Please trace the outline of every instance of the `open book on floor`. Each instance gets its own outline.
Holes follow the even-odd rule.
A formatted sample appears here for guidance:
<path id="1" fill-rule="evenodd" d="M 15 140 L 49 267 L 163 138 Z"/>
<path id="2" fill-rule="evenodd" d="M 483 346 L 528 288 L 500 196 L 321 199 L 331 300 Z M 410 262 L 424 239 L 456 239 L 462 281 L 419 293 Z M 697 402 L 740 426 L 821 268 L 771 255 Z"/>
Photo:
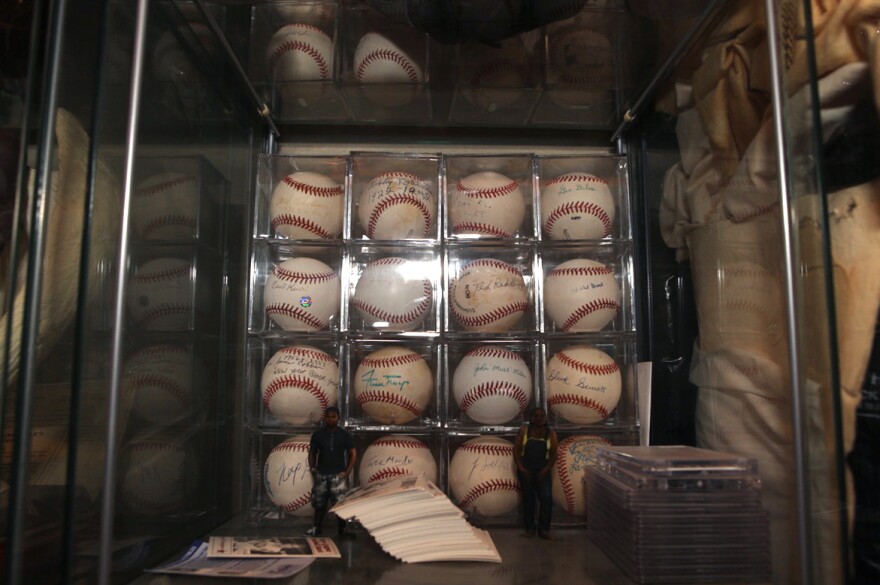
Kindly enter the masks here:
<path id="1" fill-rule="evenodd" d="M 210 536 L 208 543 L 208 550 L 207 557 L 212 558 L 266 558 L 299 557 L 340 558 L 341 554 L 333 540 L 323 537 L 253 537 L 231 536 Z"/>

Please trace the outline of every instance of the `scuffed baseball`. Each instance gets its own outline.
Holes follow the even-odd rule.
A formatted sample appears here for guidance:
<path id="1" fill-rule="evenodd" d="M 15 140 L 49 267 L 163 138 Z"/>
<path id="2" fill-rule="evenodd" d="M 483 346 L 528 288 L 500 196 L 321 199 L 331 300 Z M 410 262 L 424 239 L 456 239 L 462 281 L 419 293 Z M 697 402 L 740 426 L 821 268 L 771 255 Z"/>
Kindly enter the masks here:
<path id="1" fill-rule="evenodd" d="M 502 347 L 487 345 L 472 350 L 466 353 L 455 369 L 452 380 L 452 389 L 454 398 L 461 411 L 473 420 L 485 424 L 502 424 L 522 415 L 532 400 L 532 375 L 525 360 L 518 354 Z"/>
<path id="2" fill-rule="evenodd" d="M 502 41 L 499 47 L 492 47 L 482 44 L 474 51 L 465 55 L 463 81 L 465 85 L 463 95 L 474 107 L 487 112 L 493 112 L 511 105 L 521 99 L 524 94 L 524 88 L 531 86 L 528 57 L 522 42 L 518 37 Z"/>
<path id="3" fill-rule="evenodd" d="M 468 235 L 497 238 L 510 238 L 516 235 L 525 217 L 526 209 L 525 198 L 518 182 L 500 173 L 487 171 L 472 174 L 457 181 L 450 193 L 448 205 L 449 227 L 452 234 L 457 236 Z"/>
<path id="4" fill-rule="evenodd" d="M 193 315 L 194 267 L 189 261 L 180 258 L 164 257 L 147 261 L 135 268 L 127 292 L 127 307 L 131 316 L 138 325 L 148 330 L 161 330 L 176 331 L 190 329 Z"/>
<path id="5" fill-rule="evenodd" d="M 168 344 L 158 344 L 143 348 L 129 357 L 123 370 L 122 381 L 123 390 L 130 398 L 130 412 L 136 419 L 160 426 L 172 425 L 192 413 L 194 398 L 193 389 L 195 366 L 192 352 L 180 346 Z"/>
<path id="6" fill-rule="evenodd" d="M 590 435 L 574 435 L 566 438 L 559 442 L 556 461 L 552 469 L 552 494 L 554 502 L 570 514 L 581 516 L 585 516 L 587 512 L 586 497 L 584 479 L 588 468 L 595 467 L 597 463 L 596 449 L 601 446 L 610 446 L 611 442 L 604 438 Z"/>
<path id="7" fill-rule="evenodd" d="M 273 34 L 267 46 L 266 57 L 270 79 L 277 81 L 305 81 L 328 80 L 332 79 L 333 57 L 333 41 L 323 30 L 310 24 L 296 23 L 286 25 Z"/>
<path id="8" fill-rule="evenodd" d="M 308 456 L 310 437 L 306 435 L 297 435 L 284 441 L 271 450 L 263 466 L 263 484 L 270 501 L 281 510 L 295 516 L 310 516 L 313 512 L 310 502 L 313 479 L 309 471 Z"/>
<path id="9" fill-rule="evenodd" d="M 599 262 L 587 259 L 572 259 L 555 267 L 546 275 L 544 283 L 544 301 L 547 312 L 559 330 L 567 332 L 578 332 L 599 331 L 615 318 L 620 308 L 620 288 L 611 268 Z"/>
<path id="10" fill-rule="evenodd" d="M 528 293 L 523 275 L 517 267 L 499 260 L 487 258 L 470 261 L 451 283 L 449 289 L 450 312 L 455 321 L 467 331 L 480 332 L 502 332 L 509 331 L 517 325 L 528 309 Z"/>
<path id="11" fill-rule="evenodd" d="M 434 232 L 435 212 L 437 201 L 436 196 L 422 179 L 410 173 L 395 171 L 383 173 L 371 180 L 361 193 L 358 204 L 358 218 L 363 231 L 369 239 L 385 240 L 430 238 Z"/>
<path id="12" fill-rule="evenodd" d="M 622 385 L 620 368 L 614 359 L 606 353 L 595 347 L 581 345 L 568 347 L 556 353 L 548 362 L 546 368 L 546 383 L 547 403 L 551 411 L 567 421 L 578 424 L 589 424 L 601 422 L 607 418 L 617 406 L 620 398 Z"/>
<path id="13" fill-rule="evenodd" d="M 337 238 L 342 233 L 344 212 L 344 197 L 343 188 L 331 178 L 320 173 L 303 171 L 286 175 L 274 188 L 270 201 L 270 224 L 274 233 L 279 236 L 300 239 L 318 239 L 327 240 Z"/>
<path id="14" fill-rule="evenodd" d="M 434 381 L 430 367 L 421 355 L 410 349 L 399 346 L 391 346 L 370 353 L 359 364 L 355 372 L 353 382 L 355 398 L 366 415 L 378 422 L 388 424 L 404 424 L 420 416 L 430 401 L 434 388 Z"/>
<path id="15" fill-rule="evenodd" d="M 563 91 L 549 91 L 550 98 L 563 106 L 576 107 L 590 107 L 609 99 L 609 92 L 615 85 L 614 57 L 611 42 L 601 31 L 585 29 L 580 23 L 555 29 L 548 34 L 548 77 L 552 84 Z"/>
<path id="16" fill-rule="evenodd" d="M 433 299 L 433 286 L 431 281 L 422 270 L 417 270 L 421 263 L 408 261 L 404 258 L 390 257 L 376 260 L 368 264 L 358 279 L 352 299 L 352 304 L 369 327 L 391 331 L 411 331 L 417 329 L 429 314 Z"/>
<path id="17" fill-rule="evenodd" d="M 603 239 L 611 234 L 616 211 L 614 198 L 606 181 L 588 173 L 577 172 L 564 174 L 550 180 L 541 191 L 540 201 L 543 233 L 552 240 L 590 239 Z"/>
<path id="18" fill-rule="evenodd" d="M 513 457 L 513 444 L 504 438 L 487 436 L 472 439 L 464 443 L 455 450 L 449 465 L 449 486 L 454 500 L 460 508 L 476 516 L 489 517 L 501 516 L 515 510 L 520 502 L 521 490 L 516 474 L 516 467 Z"/>
<path id="19" fill-rule="evenodd" d="M 121 481 L 120 498 L 124 507 L 134 514 L 154 517 L 182 512 L 186 510 L 190 497 L 196 492 L 200 478 L 200 469 L 199 462 L 191 448 L 181 441 L 173 437 L 140 435 L 131 440 L 122 450 L 120 475 Z"/>
<path id="20" fill-rule="evenodd" d="M 421 475 L 431 482 L 436 483 L 438 471 L 436 462 L 433 455 L 427 445 L 422 441 L 414 437 L 405 435 L 388 435 L 380 438 L 369 445 L 360 458 L 359 473 L 360 485 L 400 475 Z"/>
<path id="21" fill-rule="evenodd" d="M 375 32 L 368 32 L 360 39 L 355 49 L 353 61 L 353 74 L 363 94 L 372 102 L 383 107 L 395 107 L 404 106 L 414 101 L 421 93 L 421 85 L 425 78 L 415 40 L 405 42 L 397 42 L 382 34 Z"/>
<path id="22" fill-rule="evenodd" d="M 340 295 L 340 279 L 338 273 L 331 267 L 318 260 L 305 257 L 297 257 L 286 260 L 275 266 L 267 279 L 264 291 L 265 310 L 269 318 L 282 329 L 292 331 L 309 331 L 327 329 L 339 311 Z"/>
<path id="23" fill-rule="evenodd" d="M 291 424 L 317 423 L 321 420 L 327 407 L 336 405 L 338 392 L 339 372 L 337 361 L 333 356 L 317 348 L 310 346 L 290 346 L 278 350 L 266 363 L 261 376 L 261 393 L 264 405 L 275 418 Z"/>
<path id="24" fill-rule="evenodd" d="M 138 236 L 144 239 L 163 240 L 193 238 L 196 232 L 198 212 L 199 190 L 198 178 L 190 174 L 175 172 L 167 172 L 153 175 L 139 183 L 133 193 L 132 201 L 131 224 Z"/>

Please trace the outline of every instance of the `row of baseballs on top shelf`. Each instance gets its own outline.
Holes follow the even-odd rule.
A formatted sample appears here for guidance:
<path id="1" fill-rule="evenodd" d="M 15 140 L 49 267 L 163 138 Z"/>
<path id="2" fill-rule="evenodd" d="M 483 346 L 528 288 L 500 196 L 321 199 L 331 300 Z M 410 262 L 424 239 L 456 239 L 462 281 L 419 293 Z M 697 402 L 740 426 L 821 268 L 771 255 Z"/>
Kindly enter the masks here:
<path id="1" fill-rule="evenodd" d="M 499 436 L 479 436 L 447 448 L 451 455 L 446 469 L 448 493 L 453 501 L 475 521 L 517 513 L 522 493 L 513 456 L 514 443 L 512 439 Z M 271 506 L 286 514 L 301 516 L 311 515 L 310 496 L 312 480 L 307 463 L 309 435 L 295 435 L 277 444 L 265 455 L 262 470 L 262 486 Z M 433 483 L 441 486 L 436 455 L 429 445 L 414 435 L 386 435 L 373 440 L 359 456 L 359 464 L 355 477 L 360 485 L 404 474 L 420 474 Z M 613 444 L 606 438 L 595 435 L 572 435 L 559 439 L 557 459 L 551 470 L 554 502 L 560 509 L 573 516 L 585 516 L 587 495 L 584 489 L 584 478 L 589 467 L 596 465 L 596 448 Z"/>
<path id="2" fill-rule="evenodd" d="M 491 170 L 477 171 L 446 181 L 439 166 L 422 165 L 421 172 L 431 172 L 427 179 L 407 168 L 379 171 L 366 182 L 359 176 L 351 178 L 350 237 L 354 239 L 387 240 L 434 239 L 438 237 L 441 215 L 445 212 L 445 237 L 455 239 L 498 238 L 503 239 L 544 237 L 550 240 L 594 240 L 612 237 L 627 237 L 627 230 L 619 225 L 627 218 L 616 219 L 620 196 L 613 193 L 607 179 L 585 171 L 567 172 L 532 183 L 530 159 L 523 157 L 516 178 Z M 291 162 L 275 160 L 276 168 L 260 187 L 263 192 L 271 191 L 268 203 L 268 215 L 261 209 L 257 209 L 258 233 L 271 237 L 310 240 L 333 240 L 343 235 L 346 215 L 346 183 L 321 172 L 304 170 L 278 176 Z M 437 197 L 442 184 L 446 183 L 445 197 Z M 301 159 L 291 163 L 307 167 L 308 161 Z M 540 225 L 539 235 L 534 233 L 533 225 Z M 619 189 L 620 176 L 613 176 Z M 532 191 L 538 194 L 532 206 Z M 398 160 L 399 168 L 407 164 Z"/>
<path id="3" fill-rule="evenodd" d="M 313 425 L 320 421 L 327 407 L 339 404 L 340 386 L 350 389 L 346 418 L 382 425 L 408 425 L 428 414 L 447 424 L 456 417 L 482 425 L 506 425 L 521 419 L 531 407 L 545 400 L 551 416 L 560 422 L 576 425 L 594 425 L 608 420 L 622 402 L 624 381 L 622 367 L 630 368 L 629 364 L 621 363 L 600 347 L 581 343 L 557 347 L 554 353 L 545 360 L 531 354 L 529 364 L 524 357 L 523 346 L 509 348 L 502 345 L 478 345 L 464 354 L 452 367 L 449 378 L 440 383 L 438 373 L 440 360 L 429 354 L 433 367 L 422 353 L 404 345 L 374 345 L 361 355 L 352 356 L 348 371 L 341 374 L 336 357 L 318 347 L 307 345 L 286 346 L 277 350 L 266 362 L 259 377 L 260 412 L 272 417 L 261 417 L 264 424 L 269 418 L 291 425 Z M 448 407 L 437 398 L 442 383 L 449 384 Z M 616 422 L 624 425 L 632 413 L 625 412 Z M 632 406 L 627 396 L 623 408 L 628 412 Z M 627 372 L 627 384 L 631 384 L 632 372 Z M 435 410 L 448 411 L 439 417 Z"/>

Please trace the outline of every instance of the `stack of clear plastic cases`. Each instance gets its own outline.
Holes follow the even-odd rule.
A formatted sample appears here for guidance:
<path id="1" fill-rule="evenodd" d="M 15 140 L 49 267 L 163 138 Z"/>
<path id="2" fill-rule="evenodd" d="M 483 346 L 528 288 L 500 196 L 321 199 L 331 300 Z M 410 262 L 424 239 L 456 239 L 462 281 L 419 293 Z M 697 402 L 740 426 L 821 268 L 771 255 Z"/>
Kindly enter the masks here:
<path id="1" fill-rule="evenodd" d="M 630 15 L 623 0 L 587 1 L 580 13 L 569 19 L 555 21 L 492 44 L 474 41 L 443 45 L 415 28 L 397 23 L 364 4 L 334 0 L 280 0 L 252 4 L 249 46 L 238 51 L 246 56 L 249 77 L 278 120 L 300 122 L 427 124 L 433 122 L 456 125 L 506 127 L 527 125 L 596 128 L 612 128 L 619 116 L 619 96 L 633 84 L 626 24 Z M 402 70 L 365 74 L 359 69 L 364 56 L 374 49 L 391 56 Z M 280 56 L 279 48 L 301 42 L 300 52 L 310 65 L 295 64 L 289 56 Z"/>
<path id="2" fill-rule="evenodd" d="M 590 538 L 636 583 L 764 582 L 770 579 L 769 532 L 768 515 L 761 505 L 761 486 L 755 461 L 734 455 L 689 447 L 602 447 L 597 448 L 597 464 L 585 475 Z"/>
<path id="3" fill-rule="evenodd" d="M 352 430 L 360 453 L 373 441 L 388 435 L 406 435 L 427 444 L 436 465 L 438 486 L 448 491 L 449 469 L 457 448 L 468 440 L 492 435 L 512 442 L 534 407 L 547 407 L 546 362 L 558 352 L 574 344 L 600 348 L 617 363 L 621 374 L 621 398 L 605 419 L 589 424 L 571 422 L 550 408 L 549 419 L 563 446 L 581 440 L 597 444 L 631 445 L 639 442 L 636 391 L 636 332 L 632 286 L 632 245 L 625 159 L 611 155 L 541 156 L 527 153 L 493 156 L 430 153 L 377 153 L 353 152 L 335 157 L 263 155 L 259 158 L 253 226 L 251 301 L 248 350 L 248 378 L 245 398 L 253 467 L 250 509 L 255 520 L 279 516 L 262 489 L 262 466 L 270 450 L 285 437 L 313 433 L 319 422 L 290 424 L 275 418 L 264 403 L 261 379 L 268 360 L 284 346 L 313 346 L 338 361 L 339 381 L 336 389 L 343 425 Z M 593 258 L 610 266 L 621 290 L 619 311 L 603 329 L 587 332 L 561 331 L 546 313 L 541 290 L 547 273 L 568 258 Z M 287 259 L 303 256 L 319 260 L 339 274 L 340 299 L 338 309 L 322 330 L 286 331 L 267 315 L 264 295 L 272 270 Z M 502 262 L 521 274 L 526 305 L 517 321 L 501 332 L 472 330 L 463 326 L 450 311 L 450 289 L 469 262 L 480 259 Z M 286 176 L 296 173 L 318 173 L 344 188 L 342 234 L 325 239 L 294 239 L 278 234 L 269 215 L 273 192 Z M 588 240 L 549 240 L 542 227 L 541 194 L 547 184 L 562 174 L 586 173 L 608 186 L 616 212 L 603 238 Z M 386 349 L 418 354 L 430 372 L 430 393 L 409 420 L 377 418 L 359 399 L 357 388 L 365 381 L 357 370 L 367 356 Z M 450 200 L 458 182 L 477 173 L 495 173 L 518 183 L 524 211 L 520 224 L 506 238 L 456 233 L 450 218 Z M 388 322 L 371 318 L 357 305 L 358 285 L 371 266 L 391 259 L 404 264 L 423 279 L 430 299 L 419 321 L 404 328 L 389 327 Z M 476 416 L 456 400 L 452 382 L 466 355 L 481 355 L 478 350 L 507 357 L 529 391 L 519 396 L 510 413 L 497 417 Z M 418 178 L 428 225 L 399 239 L 370 239 L 380 233 L 360 208 L 370 203 L 370 185 L 384 190 L 398 174 Z M 559 503 L 554 523 L 583 524 L 583 513 Z M 482 525 L 506 525 L 518 522 L 518 509 L 493 517 L 470 516 Z M 594 461 L 580 454 L 576 482 Z M 493 363 L 485 360 L 471 369 L 492 369 Z M 561 466 L 572 464 L 560 451 Z"/>

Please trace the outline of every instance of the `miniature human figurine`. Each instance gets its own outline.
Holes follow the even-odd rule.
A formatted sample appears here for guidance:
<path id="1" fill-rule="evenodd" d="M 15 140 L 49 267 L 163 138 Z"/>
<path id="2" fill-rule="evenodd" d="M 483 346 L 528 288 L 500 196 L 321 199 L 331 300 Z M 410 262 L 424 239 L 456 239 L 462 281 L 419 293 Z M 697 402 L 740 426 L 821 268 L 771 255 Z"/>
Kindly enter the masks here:
<path id="1" fill-rule="evenodd" d="M 331 500 L 335 503 L 341 500 L 348 489 L 348 479 L 356 461 L 357 456 L 351 434 L 339 425 L 339 410 L 332 406 L 326 409 L 323 421 L 323 426 L 311 435 L 308 461 L 314 480 L 311 496 L 311 504 L 315 510 L 313 527 L 306 532 L 307 535 L 316 536 L 321 534 L 323 521 L 329 507 Z M 354 534 L 347 530 L 345 520 L 338 518 L 338 533 L 341 538 L 354 538 Z"/>
<path id="2" fill-rule="evenodd" d="M 557 458 L 557 438 L 555 432 L 549 427 L 545 410 L 539 407 L 534 409 L 528 423 L 522 426 L 517 436 L 513 452 L 523 493 L 523 508 L 526 537 L 533 537 L 537 533 L 540 538 L 555 540 L 550 533 L 552 502 L 552 486 L 550 472 Z"/>

